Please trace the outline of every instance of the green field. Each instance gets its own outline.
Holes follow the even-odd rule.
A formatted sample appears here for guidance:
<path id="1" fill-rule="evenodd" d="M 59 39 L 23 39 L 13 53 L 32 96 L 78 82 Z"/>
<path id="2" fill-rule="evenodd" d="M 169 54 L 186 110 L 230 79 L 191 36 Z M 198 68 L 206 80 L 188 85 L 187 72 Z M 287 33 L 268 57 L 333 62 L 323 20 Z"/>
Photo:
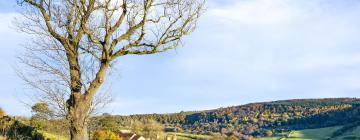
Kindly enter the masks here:
<path id="1" fill-rule="evenodd" d="M 346 140 L 344 139 L 349 140 L 360 140 L 360 126 L 351 131 L 346 132 L 342 135 L 335 138 L 334 140 Z"/>
<path id="2" fill-rule="evenodd" d="M 337 130 L 341 128 L 342 127 L 326 127 L 328 128 L 312 129 L 307 129 L 299 131 L 292 131 L 289 135 L 290 138 L 294 138 L 311 139 L 325 139 L 330 138 L 331 135 Z"/>
<path id="3" fill-rule="evenodd" d="M 42 134 L 47 138 L 45 139 L 54 140 L 68 140 L 70 139 L 64 136 L 57 135 L 45 132 L 41 131 L 37 131 Z"/>
<path id="4" fill-rule="evenodd" d="M 176 135 L 177 140 L 186 140 L 203 139 L 211 139 L 212 137 L 208 135 L 197 135 L 193 134 L 179 133 L 174 133 L 170 132 L 172 133 L 166 133 L 166 135 Z M 68 140 L 70 139 L 66 137 L 53 134 L 41 131 L 38 131 L 42 134 L 48 139 L 51 140 Z M 0 136 L 0 140 L 2 140 L 1 138 Z M 164 139 L 166 138 L 161 138 Z"/>
<path id="5" fill-rule="evenodd" d="M 322 140 L 329 139 L 334 132 L 343 127 L 341 126 L 336 126 L 334 127 L 330 127 L 315 129 L 308 129 L 293 131 L 285 133 L 283 133 L 284 137 L 269 137 L 257 138 L 257 140 Z M 360 140 L 360 126 L 352 130 L 346 132 L 340 136 L 334 137 L 336 138 L 332 138 L 329 140 Z M 204 139 L 211 139 L 212 137 L 208 135 L 200 135 L 181 133 L 166 133 L 166 135 L 176 135 L 177 140 L 185 140 Z M 51 140 L 68 140 L 68 138 L 40 131 L 42 134 Z M 0 139 L 1 140 L 1 136 Z"/>
<path id="6" fill-rule="evenodd" d="M 337 130 L 341 128 L 343 126 L 338 126 L 334 127 L 330 127 L 315 129 L 307 129 L 295 131 L 292 131 L 287 134 L 287 138 L 275 137 L 266 137 L 256 139 L 258 140 L 324 140 L 330 138 L 333 133 Z M 331 138 L 331 140 L 360 140 L 360 127 L 357 127 L 357 128 L 351 131 L 349 131 L 345 133 L 340 136 L 334 137 L 336 138 Z"/>
<path id="7" fill-rule="evenodd" d="M 212 137 L 208 135 L 197 135 L 193 134 L 179 133 L 167 133 L 167 135 L 176 135 L 176 138 L 179 140 L 186 140 L 201 139 L 211 139 Z"/>

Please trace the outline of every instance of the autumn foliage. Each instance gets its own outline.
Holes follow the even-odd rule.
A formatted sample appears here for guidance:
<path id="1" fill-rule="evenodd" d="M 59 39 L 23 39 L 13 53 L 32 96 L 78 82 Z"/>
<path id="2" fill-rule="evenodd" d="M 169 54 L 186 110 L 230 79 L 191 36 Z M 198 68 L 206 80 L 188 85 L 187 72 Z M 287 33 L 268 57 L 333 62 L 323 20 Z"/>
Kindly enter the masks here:
<path id="1" fill-rule="evenodd" d="M 6 115 L 6 113 L 1 107 L 0 109 L 0 117 L 2 117 Z"/>
<path id="2" fill-rule="evenodd" d="M 94 132 L 93 135 L 92 140 L 123 140 L 123 138 L 122 138 L 115 133 L 111 131 L 108 131 L 98 130 Z"/>

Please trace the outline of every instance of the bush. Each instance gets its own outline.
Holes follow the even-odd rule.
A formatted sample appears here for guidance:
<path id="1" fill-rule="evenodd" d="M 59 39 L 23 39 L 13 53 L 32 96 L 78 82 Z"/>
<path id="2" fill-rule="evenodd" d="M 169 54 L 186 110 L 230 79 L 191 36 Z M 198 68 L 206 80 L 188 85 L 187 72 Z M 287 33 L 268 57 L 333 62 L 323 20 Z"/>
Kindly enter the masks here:
<path id="1" fill-rule="evenodd" d="M 164 135 L 163 131 L 164 127 L 163 125 L 154 120 L 148 119 L 144 119 L 146 120 L 140 120 L 142 121 L 136 120 L 132 120 L 130 126 L 130 128 L 131 132 L 136 133 L 134 134 L 140 135 L 148 139 L 158 139 L 163 135 Z"/>
<path id="2" fill-rule="evenodd" d="M 45 140 L 45 138 L 42 134 L 38 133 L 36 129 L 35 128 L 22 123 L 19 121 L 15 120 L 13 124 L 12 123 L 9 129 L 9 130 L 6 135 L 8 139 L 18 139 L 35 140 Z"/>
<path id="3" fill-rule="evenodd" d="M 273 132 L 271 130 L 267 130 L 265 133 L 265 136 L 268 137 L 272 137 L 273 136 Z"/>
<path id="4" fill-rule="evenodd" d="M 0 110 L 0 118 L 6 115 L 6 113 L 1 107 Z"/>
<path id="5" fill-rule="evenodd" d="M 111 131 L 108 131 L 99 130 L 95 131 L 92 137 L 92 140 L 123 140 L 123 138 L 122 138 L 115 133 Z"/>
<path id="6" fill-rule="evenodd" d="M 44 120 L 39 118 L 33 117 L 30 119 L 30 125 L 38 129 L 43 130 L 46 126 L 46 124 L 49 124 Z"/>

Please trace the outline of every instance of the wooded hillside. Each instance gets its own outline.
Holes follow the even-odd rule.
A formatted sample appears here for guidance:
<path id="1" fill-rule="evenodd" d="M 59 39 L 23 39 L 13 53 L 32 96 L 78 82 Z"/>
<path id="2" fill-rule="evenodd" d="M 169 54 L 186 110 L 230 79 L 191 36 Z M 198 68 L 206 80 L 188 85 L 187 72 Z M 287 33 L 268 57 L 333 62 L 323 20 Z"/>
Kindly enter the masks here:
<path id="1" fill-rule="evenodd" d="M 171 114 L 150 114 L 142 115 L 120 116 L 113 116 L 119 123 L 134 119 L 136 120 L 153 119 L 163 124 L 167 127 L 167 131 L 175 131 L 199 134 L 212 134 L 212 133 L 245 135 L 260 136 L 269 135 L 269 131 L 276 133 L 283 131 L 325 127 L 339 125 L 360 121 L 360 99 L 352 98 L 331 98 L 329 99 L 305 99 L 287 100 L 270 102 L 254 103 L 211 110 L 190 112 L 183 112 Z"/>

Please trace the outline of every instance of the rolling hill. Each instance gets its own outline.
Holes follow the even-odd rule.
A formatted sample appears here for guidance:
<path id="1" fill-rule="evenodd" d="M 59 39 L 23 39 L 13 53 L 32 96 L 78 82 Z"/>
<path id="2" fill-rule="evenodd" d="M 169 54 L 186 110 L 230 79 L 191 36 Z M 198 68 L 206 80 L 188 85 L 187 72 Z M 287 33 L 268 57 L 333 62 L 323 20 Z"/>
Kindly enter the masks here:
<path id="1" fill-rule="evenodd" d="M 268 135 L 270 130 L 272 135 L 278 135 L 282 133 L 306 129 L 313 129 L 338 126 L 346 126 L 349 124 L 360 121 L 360 99 L 354 98 L 329 98 L 325 99 L 301 99 L 254 103 L 244 105 L 221 108 L 210 110 L 200 111 L 184 112 L 169 114 L 149 114 L 141 115 L 119 116 L 112 116 L 117 119 L 119 123 L 134 119 L 153 119 L 167 126 L 167 131 L 182 132 L 194 134 L 211 134 L 218 133 L 230 135 L 235 135 L 261 137 Z M 346 133 L 340 133 L 337 135 L 342 135 Z"/>
<path id="2" fill-rule="evenodd" d="M 227 139 L 234 140 L 241 139 L 250 140 L 254 139 L 267 140 L 307 140 L 311 139 L 320 140 L 341 140 L 345 139 L 352 140 L 356 140 L 360 139 L 360 99 L 354 98 L 329 98 L 327 99 L 301 99 L 254 103 L 236 106 L 227 107 L 209 110 L 173 113 L 169 114 L 144 114 L 125 116 L 105 114 L 91 118 L 89 124 L 89 131 L 104 130 L 116 132 L 122 129 L 129 130 L 133 130 L 131 126 L 142 126 L 147 125 L 145 129 L 159 128 L 159 132 L 165 131 L 165 136 L 170 135 L 177 135 L 178 140 L 203 139 L 213 139 L 218 140 Z M 0 122 L 4 126 L 9 130 L 5 135 L 12 136 L 13 132 L 17 135 L 27 137 L 38 137 L 53 139 L 67 139 L 65 129 L 67 129 L 65 125 L 59 125 L 66 121 L 62 119 L 48 120 L 42 128 L 31 125 L 31 121 L 26 118 L 17 117 L 3 116 Z M 138 121 L 138 125 L 130 124 Z M 153 125 L 148 125 L 151 121 Z"/>

